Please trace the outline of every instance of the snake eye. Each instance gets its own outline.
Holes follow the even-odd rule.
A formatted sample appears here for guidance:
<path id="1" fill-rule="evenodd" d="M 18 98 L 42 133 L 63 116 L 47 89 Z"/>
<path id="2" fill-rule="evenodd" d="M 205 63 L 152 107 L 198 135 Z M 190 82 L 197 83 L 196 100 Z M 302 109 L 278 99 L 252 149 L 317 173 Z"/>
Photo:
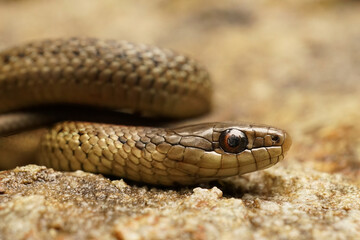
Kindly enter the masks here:
<path id="1" fill-rule="evenodd" d="M 222 132 L 219 138 L 219 142 L 220 146 L 225 152 L 236 153 L 242 152 L 242 151 L 246 149 L 248 142 L 246 135 L 241 131 L 236 129 L 229 129 Z"/>

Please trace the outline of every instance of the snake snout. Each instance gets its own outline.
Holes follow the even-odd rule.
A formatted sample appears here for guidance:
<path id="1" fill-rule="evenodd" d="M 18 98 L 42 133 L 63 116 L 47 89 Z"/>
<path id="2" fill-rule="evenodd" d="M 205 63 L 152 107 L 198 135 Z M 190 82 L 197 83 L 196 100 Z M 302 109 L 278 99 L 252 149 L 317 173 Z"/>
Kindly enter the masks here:
<path id="1" fill-rule="evenodd" d="M 288 151 L 290 148 L 292 144 L 292 139 L 290 135 L 286 132 L 284 134 L 284 141 L 282 147 L 283 151 L 283 155 L 285 155 Z"/>

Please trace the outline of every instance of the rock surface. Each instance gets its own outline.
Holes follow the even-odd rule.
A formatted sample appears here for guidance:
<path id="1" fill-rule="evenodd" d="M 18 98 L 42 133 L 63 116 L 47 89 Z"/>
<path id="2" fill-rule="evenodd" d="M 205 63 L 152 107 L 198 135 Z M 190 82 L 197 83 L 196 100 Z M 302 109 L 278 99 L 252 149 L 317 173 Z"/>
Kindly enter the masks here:
<path id="1" fill-rule="evenodd" d="M 214 185 L 208 185 L 200 187 L 179 189 L 162 189 L 145 186 L 128 185 L 122 180 L 111 181 L 101 176 L 82 172 L 62 173 L 34 165 L 30 165 L 10 171 L 3 171 L 0 176 L 0 232 L 8 239 L 135 239 L 307 239 L 315 238 L 320 239 L 332 238 L 337 239 L 350 239 L 360 232 L 360 188 L 343 179 L 340 175 L 331 175 L 296 166 L 285 169 L 281 167 L 241 177 L 235 177 Z"/>
<path id="2" fill-rule="evenodd" d="M 86 36 L 111 39 L 123 39 L 171 48 L 196 58 L 209 69 L 215 88 L 213 113 L 193 121 L 246 121 L 264 123 L 286 129 L 293 137 L 293 146 L 285 160 L 271 169 L 204 185 L 178 189 L 153 188 L 82 172 L 63 173 L 32 165 L 0 172 L 0 239 L 237 239 L 360 239 L 360 127 L 359 123 L 360 115 L 360 27 L 360 2 L 329 0 L 312 1 L 296 0 L 279 2 L 272 0 L 219 1 L 209 0 L 206 5 L 201 1 L 146 1 L 86 0 L 70 1 L 21 0 L 0 2 L 0 50 L 17 44 L 36 39 L 76 36 Z M 0 138 L 0 169 L 16 167 L 15 158 L 25 165 L 25 158 L 32 158 L 31 147 L 25 141 L 23 146 L 14 145 L 11 138 Z"/>

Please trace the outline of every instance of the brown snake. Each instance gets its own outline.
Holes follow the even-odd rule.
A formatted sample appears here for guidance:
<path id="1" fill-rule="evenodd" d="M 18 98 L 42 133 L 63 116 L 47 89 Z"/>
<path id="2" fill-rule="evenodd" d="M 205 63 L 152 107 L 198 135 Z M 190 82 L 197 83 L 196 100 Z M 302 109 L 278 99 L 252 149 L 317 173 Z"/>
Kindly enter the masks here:
<path id="1" fill-rule="evenodd" d="M 0 52 L 0 113 L 7 113 L 35 106 L 63 104 L 74 104 L 125 110 L 152 116 L 176 118 L 183 118 L 199 115 L 209 111 L 211 99 L 211 84 L 206 70 L 199 66 L 191 59 L 168 50 L 120 41 L 105 41 L 94 39 L 84 39 L 73 38 L 65 39 L 38 41 Z M 98 173 L 109 174 L 151 184 L 168 185 L 185 185 L 199 183 L 268 168 L 283 159 L 291 144 L 291 137 L 284 131 L 268 126 L 239 123 L 208 123 L 168 129 L 151 127 L 128 126 L 97 123 L 67 121 L 56 124 L 43 138 L 39 148 L 37 163 L 60 170 L 81 170 Z M 10 125 L 12 121 L 0 125 L 0 131 Z"/>

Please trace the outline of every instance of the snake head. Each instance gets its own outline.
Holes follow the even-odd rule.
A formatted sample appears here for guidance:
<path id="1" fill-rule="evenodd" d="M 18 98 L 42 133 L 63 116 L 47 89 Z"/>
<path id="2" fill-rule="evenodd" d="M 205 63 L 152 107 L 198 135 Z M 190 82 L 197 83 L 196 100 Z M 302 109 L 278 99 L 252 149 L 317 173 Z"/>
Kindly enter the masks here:
<path id="1" fill-rule="evenodd" d="M 177 160 L 176 166 L 179 171 L 186 173 L 188 178 L 195 182 L 205 182 L 211 180 L 247 173 L 267 168 L 274 165 L 283 159 L 291 145 L 291 138 L 288 133 L 283 130 L 263 125 L 257 125 L 238 123 L 207 123 L 172 129 L 176 135 L 181 136 L 179 143 L 179 149 L 176 153 L 168 152 L 167 158 Z M 182 184 L 185 178 L 181 181 Z"/>

